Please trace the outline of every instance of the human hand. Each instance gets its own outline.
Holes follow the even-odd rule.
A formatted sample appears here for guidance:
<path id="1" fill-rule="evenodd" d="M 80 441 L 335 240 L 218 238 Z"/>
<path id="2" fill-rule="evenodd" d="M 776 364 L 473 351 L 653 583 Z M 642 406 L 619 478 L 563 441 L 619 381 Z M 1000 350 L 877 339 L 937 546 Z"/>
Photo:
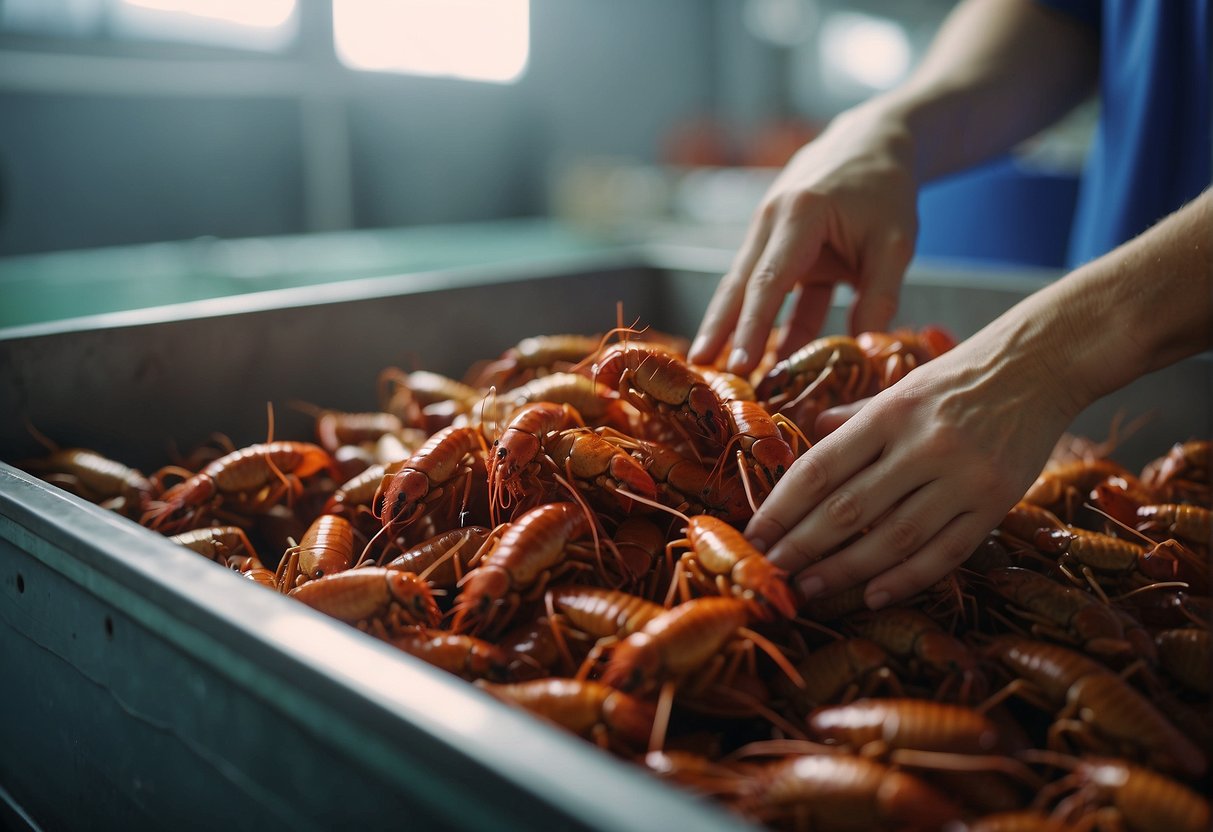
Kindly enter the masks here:
<path id="1" fill-rule="evenodd" d="M 836 593 L 866 581 L 865 600 L 872 609 L 908 597 L 930 586 L 964 561 L 1036 478 L 1056 441 L 1077 411 L 1055 377 L 1034 358 L 1009 356 L 998 349 L 996 336 L 976 337 L 919 368 L 863 405 L 824 412 L 817 423 L 818 433 L 829 433 L 793 464 L 746 527 L 746 535 L 776 565 L 788 571 L 803 598 Z"/>
<path id="2" fill-rule="evenodd" d="M 711 363 L 733 333 L 728 370 L 745 375 L 757 366 L 786 295 L 795 291 L 795 300 L 776 347 L 777 358 L 784 358 L 819 334 L 836 285 L 845 281 L 857 290 L 850 321 L 851 332 L 886 329 L 896 310 L 901 279 L 911 258 L 917 229 L 917 187 L 911 174 L 909 134 L 892 117 L 862 109 L 841 115 L 819 138 L 802 148 L 780 174 L 756 213 L 732 267 L 718 285 L 688 356 L 693 363 Z"/>

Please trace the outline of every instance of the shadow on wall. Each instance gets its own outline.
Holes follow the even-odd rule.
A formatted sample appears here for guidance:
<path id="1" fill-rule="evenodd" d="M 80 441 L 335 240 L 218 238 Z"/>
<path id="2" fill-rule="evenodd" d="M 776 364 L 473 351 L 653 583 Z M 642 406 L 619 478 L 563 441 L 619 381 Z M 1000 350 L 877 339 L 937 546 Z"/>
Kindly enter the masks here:
<path id="1" fill-rule="evenodd" d="M 971 259 L 1050 268 L 1065 268 L 1067 259 L 1067 249 L 1079 179 L 1073 172 L 1047 170 L 1008 158 L 927 186 L 920 192 L 919 205 L 920 226 L 916 252 L 919 257 L 943 259 Z"/>

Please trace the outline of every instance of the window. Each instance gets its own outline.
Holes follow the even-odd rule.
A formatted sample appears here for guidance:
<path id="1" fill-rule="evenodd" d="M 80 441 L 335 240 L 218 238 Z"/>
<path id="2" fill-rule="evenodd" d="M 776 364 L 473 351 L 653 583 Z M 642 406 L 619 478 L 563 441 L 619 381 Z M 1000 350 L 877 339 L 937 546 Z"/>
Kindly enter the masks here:
<path id="1" fill-rule="evenodd" d="M 529 52 L 529 0 L 398 0 L 389 4 L 375 0 L 333 0 L 333 22 L 335 49 L 341 62 L 353 69 L 451 77 L 505 83 L 515 81 L 525 70 Z"/>
<path id="2" fill-rule="evenodd" d="M 180 42 L 265 51 L 279 51 L 294 43 L 298 29 L 297 0 L 3 0 L 0 4 L 0 30 L 14 33 L 58 37 Z"/>

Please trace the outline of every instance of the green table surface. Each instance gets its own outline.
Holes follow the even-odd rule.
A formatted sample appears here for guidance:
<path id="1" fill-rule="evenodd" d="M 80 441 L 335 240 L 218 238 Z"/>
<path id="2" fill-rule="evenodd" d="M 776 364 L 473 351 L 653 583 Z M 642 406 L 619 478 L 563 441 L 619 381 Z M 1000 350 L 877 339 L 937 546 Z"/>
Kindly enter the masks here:
<path id="1" fill-rule="evenodd" d="M 19 326 L 246 293 L 335 282 L 342 280 L 492 264 L 505 264 L 617 251 L 621 241 L 546 219 L 519 219 L 481 223 L 319 233 L 290 236 L 238 239 L 209 238 L 0 258 L 0 328 Z"/>

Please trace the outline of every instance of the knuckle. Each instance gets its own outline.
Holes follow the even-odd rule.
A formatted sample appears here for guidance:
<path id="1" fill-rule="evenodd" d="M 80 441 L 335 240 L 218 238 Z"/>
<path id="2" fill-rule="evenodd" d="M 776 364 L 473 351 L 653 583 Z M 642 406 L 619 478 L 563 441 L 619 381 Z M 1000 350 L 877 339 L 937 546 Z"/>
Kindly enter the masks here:
<path id="1" fill-rule="evenodd" d="M 910 554 L 917 549 L 922 539 L 922 530 L 920 524 L 903 518 L 889 521 L 884 531 L 885 543 L 895 553 L 902 556 Z"/>
<path id="2" fill-rule="evenodd" d="M 757 265 L 750 275 L 750 284 L 755 290 L 765 293 L 779 283 L 779 274 L 775 267 L 770 262 L 765 262 Z"/>
<path id="3" fill-rule="evenodd" d="M 811 499 L 824 489 L 828 481 L 828 476 L 825 466 L 814 456 L 810 454 L 804 454 L 795 462 L 789 470 L 788 476 L 793 478 L 798 488 L 804 490 Z"/>
<path id="4" fill-rule="evenodd" d="M 858 522 L 861 512 L 861 504 L 857 496 L 848 491 L 840 491 L 826 500 L 824 507 L 827 518 L 837 526 L 849 528 Z"/>

